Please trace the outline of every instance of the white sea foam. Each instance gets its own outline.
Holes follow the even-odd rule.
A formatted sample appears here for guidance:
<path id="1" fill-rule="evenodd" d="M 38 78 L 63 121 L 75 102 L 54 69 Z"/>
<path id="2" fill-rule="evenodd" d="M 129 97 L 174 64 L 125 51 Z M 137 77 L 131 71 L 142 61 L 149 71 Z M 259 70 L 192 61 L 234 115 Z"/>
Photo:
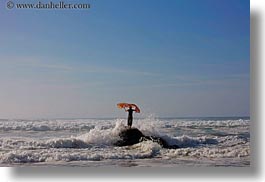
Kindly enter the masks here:
<path id="1" fill-rule="evenodd" d="M 99 120 L 93 119 L 57 120 L 40 120 L 36 121 L 24 120 L 0 120 L 0 129 L 1 133 L 0 144 L 0 164 L 33 163 L 39 163 L 39 162 L 56 164 L 56 162 L 83 161 L 96 161 L 135 160 L 148 159 L 159 160 L 163 163 L 170 159 L 172 163 L 179 163 L 179 159 L 189 160 L 195 164 L 198 160 L 203 161 L 207 164 L 211 164 L 213 160 L 222 165 L 234 165 L 231 161 L 236 159 L 237 166 L 249 164 L 250 157 L 249 130 L 250 120 L 220 120 L 216 121 L 204 120 L 194 120 L 190 121 L 177 119 L 163 120 L 150 117 L 143 119 L 136 119 L 132 125 L 139 129 L 147 136 L 152 136 L 161 137 L 171 145 L 177 145 L 182 148 L 176 149 L 165 149 L 156 143 L 151 141 L 146 141 L 127 147 L 116 147 L 113 145 L 119 138 L 119 132 L 125 128 L 126 120 L 122 119 Z"/>
<path id="2" fill-rule="evenodd" d="M 147 141 L 135 145 L 130 147 L 122 147 L 106 148 L 99 150 L 95 148 L 89 149 L 75 150 L 70 152 L 66 149 L 53 149 L 53 148 L 41 150 L 29 150 L 25 151 L 19 150 L 8 152 L 9 153 L 0 154 L 0 161 L 3 163 L 16 163 L 37 162 L 60 161 L 97 161 L 109 159 L 136 159 L 151 158 L 158 154 L 161 147 L 157 144 L 149 141 Z"/>
<path id="3" fill-rule="evenodd" d="M 93 129 L 95 126 L 107 128 L 111 128 L 117 121 L 117 119 L 107 120 L 85 119 L 74 119 L 72 120 L 0 120 L 0 130 L 5 131 L 13 130 L 32 131 L 53 131 L 68 130 L 83 131 Z M 167 121 L 156 119 L 152 117 L 148 117 L 144 119 L 136 119 L 134 122 L 134 126 L 144 131 L 152 131 L 152 133 L 157 132 L 159 133 L 158 128 L 162 127 L 166 128 L 179 127 L 240 127 L 249 126 L 249 120 L 237 119 L 239 120 L 218 120 L 220 121 L 212 120 L 191 120 L 193 121 L 185 120 L 173 120 Z M 123 118 L 118 121 L 126 122 Z"/>
<path id="4" fill-rule="evenodd" d="M 168 150 L 164 152 L 163 153 L 164 156 L 177 158 L 182 157 L 187 157 L 203 158 L 201 157 L 208 158 L 231 158 L 238 157 L 236 158 L 245 157 L 249 157 L 250 153 L 250 150 L 249 145 L 247 145 L 243 147 L 242 146 L 238 146 L 222 148 L 213 148 L 209 147 L 195 148 L 185 148 L 173 150 Z"/>
<path id="5" fill-rule="evenodd" d="M 65 130 L 82 131 L 82 130 L 87 131 L 94 128 L 95 126 L 99 126 L 110 127 L 110 123 L 108 120 L 104 121 L 99 121 L 91 119 L 75 119 L 73 120 L 35 120 L 8 120 L 0 121 L 0 131 L 20 130 L 23 131 L 58 131 L 62 130 L 63 131 Z"/>
<path id="6" fill-rule="evenodd" d="M 120 131 L 124 129 L 125 127 L 122 120 L 116 120 L 116 123 L 114 127 L 112 128 L 106 129 L 100 126 L 98 126 L 86 133 L 77 137 L 77 138 L 82 140 L 86 142 L 87 143 L 91 144 L 106 145 L 110 145 L 114 143 L 119 139 L 119 135 Z"/>
<path id="7" fill-rule="evenodd" d="M 239 120 L 210 120 L 204 121 L 200 120 L 190 121 L 184 120 L 186 121 L 176 121 L 176 123 L 174 123 L 174 127 L 235 127 L 239 126 L 241 127 L 245 126 L 249 126 L 249 120 L 237 119 Z"/>

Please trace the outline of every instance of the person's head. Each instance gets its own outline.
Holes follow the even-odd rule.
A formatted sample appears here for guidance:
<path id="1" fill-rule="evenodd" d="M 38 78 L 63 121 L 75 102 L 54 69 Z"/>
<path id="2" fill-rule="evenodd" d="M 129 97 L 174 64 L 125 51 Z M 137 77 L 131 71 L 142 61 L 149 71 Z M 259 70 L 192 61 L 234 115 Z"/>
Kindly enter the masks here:
<path id="1" fill-rule="evenodd" d="M 129 106 L 129 109 L 132 109 L 132 106 Z"/>

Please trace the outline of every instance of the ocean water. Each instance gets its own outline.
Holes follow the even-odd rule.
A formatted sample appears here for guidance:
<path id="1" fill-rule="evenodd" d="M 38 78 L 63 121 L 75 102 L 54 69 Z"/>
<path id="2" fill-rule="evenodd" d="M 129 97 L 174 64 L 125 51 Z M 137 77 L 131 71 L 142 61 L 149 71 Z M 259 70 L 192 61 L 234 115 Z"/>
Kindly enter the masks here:
<path id="1" fill-rule="evenodd" d="M 4 119 L 0 120 L 0 166 L 89 166 L 95 167 L 100 166 L 129 167 L 145 166 L 154 167 L 199 166 L 250 166 L 250 118 L 243 117 L 221 118 L 160 118 L 149 117 L 142 119 L 135 119 L 132 126 L 140 129 L 145 135 L 160 136 L 172 145 L 177 145 L 182 148 L 176 149 L 167 149 L 163 148 L 158 144 L 151 141 L 145 141 L 131 146 L 121 147 L 117 147 L 113 145 L 119 138 L 118 134 L 125 126 L 127 122 L 126 119 L 55 119 L 49 120 L 45 119 L 35 120 L 18 120 Z"/>

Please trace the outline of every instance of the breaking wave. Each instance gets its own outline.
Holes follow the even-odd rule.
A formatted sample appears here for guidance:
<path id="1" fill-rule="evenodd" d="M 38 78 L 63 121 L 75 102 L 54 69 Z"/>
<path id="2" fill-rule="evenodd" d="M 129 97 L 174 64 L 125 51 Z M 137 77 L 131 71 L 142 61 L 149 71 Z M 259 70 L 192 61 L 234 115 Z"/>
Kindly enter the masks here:
<path id="1" fill-rule="evenodd" d="M 92 148 L 89 150 L 84 149 L 80 150 L 75 150 L 70 153 L 65 149 L 54 149 L 52 148 L 39 151 L 33 150 L 22 151 L 18 150 L 9 152 L 5 154 L 0 154 L 0 159 L 2 163 L 19 163 L 38 162 L 61 161 L 99 161 L 109 159 L 136 159 L 151 158 L 158 154 L 161 148 L 158 144 L 148 141 L 143 142 L 130 147 L 122 147 L 106 148 L 98 150 L 97 148 Z M 128 148 L 125 150 L 123 149 Z"/>
<path id="2" fill-rule="evenodd" d="M 180 159 L 188 157 L 193 159 L 238 158 L 250 157 L 249 136 L 245 137 L 243 134 L 223 135 L 199 134 L 194 137 L 186 134 L 182 135 L 175 135 L 179 130 L 171 130 L 172 128 L 201 127 L 249 127 L 249 120 L 205 121 L 166 121 L 155 120 L 151 118 L 147 118 L 143 120 L 136 120 L 133 125 L 147 136 L 154 136 L 163 138 L 169 145 L 176 145 L 180 147 L 179 149 L 165 149 L 155 142 L 149 141 L 145 141 L 131 146 L 123 147 L 116 147 L 112 144 L 119 140 L 119 132 L 125 128 L 124 122 L 126 123 L 124 119 L 108 120 L 102 122 L 91 120 L 78 120 L 70 121 L 60 120 L 52 121 L 46 120 L 34 122 L 35 121 L 12 121 L 0 120 L 0 130 L 9 131 L 45 131 L 54 131 L 54 132 L 66 130 L 71 131 L 84 131 L 82 132 L 75 132 L 75 135 L 68 137 L 49 136 L 49 138 L 15 137 L 10 138 L 4 137 L 0 137 L 0 163 L 5 163 L 9 164 L 16 163 L 34 163 L 38 162 L 71 161 L 98 161 L 120 159 L 127 159 L 131 160 L 136 159 L 152 158 L 173 159 Z M 170 132 L 163 133 L 162 131 L 175 131 L 170 133 Z M 165 127 L 168 130 L 160 130 Z"/>

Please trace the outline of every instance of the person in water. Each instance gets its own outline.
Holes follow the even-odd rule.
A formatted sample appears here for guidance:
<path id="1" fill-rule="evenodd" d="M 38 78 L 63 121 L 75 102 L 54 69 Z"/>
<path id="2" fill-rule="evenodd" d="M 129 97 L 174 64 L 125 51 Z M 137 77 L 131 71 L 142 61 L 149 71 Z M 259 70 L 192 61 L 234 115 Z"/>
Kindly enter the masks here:
<path id="1" fill-rule="evenodd" d="M 128 125 L 131 129 L 133 118 L 133 111 L 134 111 L 136 110 L 132 109 L 131 105 L 128 110 L 126 110 L 128 113 Z"/>

